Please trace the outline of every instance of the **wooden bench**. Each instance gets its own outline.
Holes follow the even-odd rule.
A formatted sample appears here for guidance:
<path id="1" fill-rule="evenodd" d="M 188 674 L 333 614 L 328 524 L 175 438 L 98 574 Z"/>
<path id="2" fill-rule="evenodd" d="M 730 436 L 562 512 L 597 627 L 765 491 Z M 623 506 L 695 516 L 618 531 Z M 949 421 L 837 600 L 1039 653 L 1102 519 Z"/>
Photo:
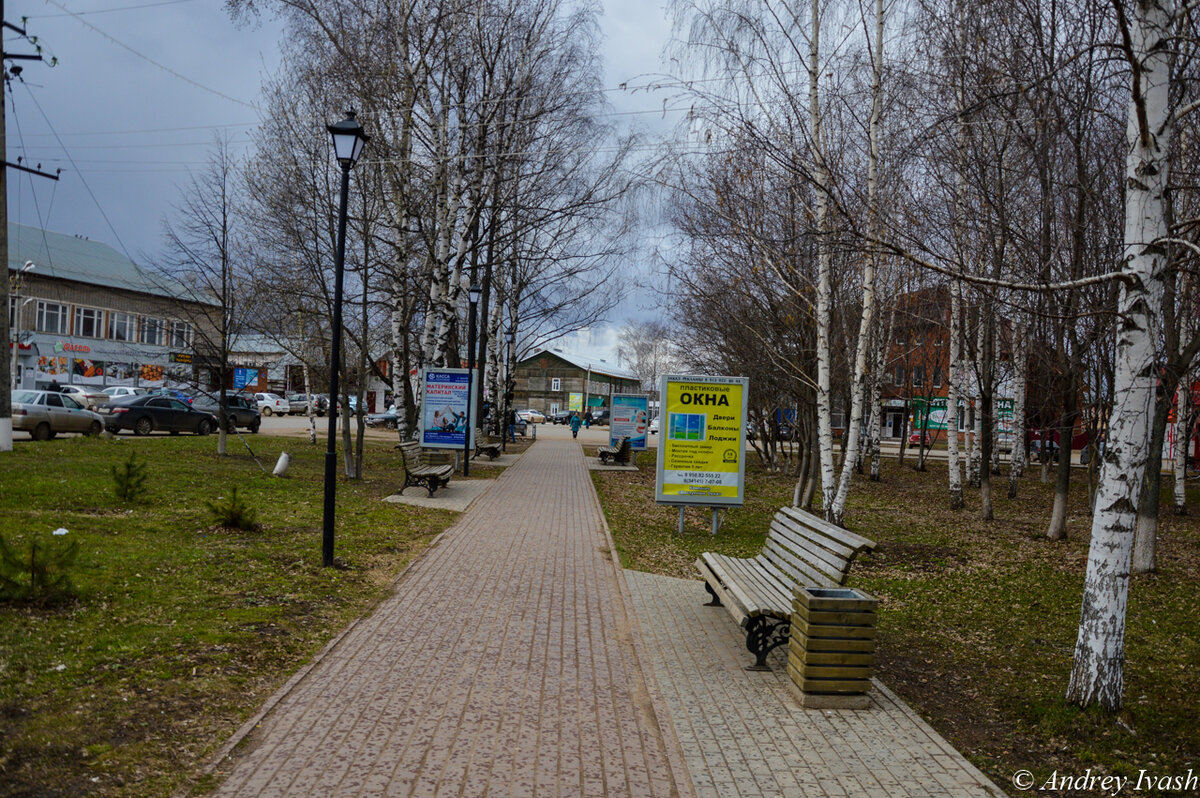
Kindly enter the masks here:
<path id="1" fill-rule="evenodd" d="M 788 642 L 794 589 L 799 586 L 832 587 L 844 584 L 851 565 L 858 554 L 875 549 L 875 542 L 835 526 L 799 508 L 785 507 L 774 515 L 761 553 L 752 558 L 737 558 L 714 553 L 704 553 L 695 563 L 706 582 L 706 588 L 713 600 L 707 606 L 725 606 L 746 632 L 746 647 L 755 657 L 755 663 L 747 670 L 770 670 L 765 661 L 769 651 Z"/>
<path id="2" fill-rule="evenodd" d="M 607 465 L 610 460 L 615 463 L 628 464 L 631 453 L 631 446 L 629 436 L 622 436 L 618 438 L 615 446 L 603 446 L 598 449 L 598 455 L 601 462 Z"/>
<path id="3" fill-rule="evenodd" d="M 397 445 L 401 453 L 405 475 L 405 483 L 402 489 L 415 485 L 425 487 L 431 498 L 438 488 L 448 484 L 450 477 L 454 470 L 454 464 L 435 465 L 430 462 L 429 455 L 416 441 L 410 441 Z"/>

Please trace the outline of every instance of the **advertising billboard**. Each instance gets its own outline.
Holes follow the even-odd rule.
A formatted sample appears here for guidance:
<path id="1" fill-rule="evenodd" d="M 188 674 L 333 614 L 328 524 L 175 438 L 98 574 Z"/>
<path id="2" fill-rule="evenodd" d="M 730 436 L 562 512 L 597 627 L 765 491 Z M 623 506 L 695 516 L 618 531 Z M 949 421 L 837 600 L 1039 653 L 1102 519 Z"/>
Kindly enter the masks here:
<path id="1" fill-rule="evenodd" d="M 741 506 L 744 502 L 745 432 L 748 392 L 748 379 L 740 377 L 706 377 L 669 375 L 661 378 L 660 399 L 662 408 L 661 435 L 658 448 L 656 484 L 656 503 L 721 506 Z"/>
<path id="2" fill-rule="evenodd" d="M 468 423 L 467 414 L 469 398 L 468 371 L 464 369 L 423 369 L 421 373 L 423 390 L 422 413 L 420 432 L 420 446 L 430 448 L 452 448 L 463 449 L 465 445 L 474 445 L 472 430 L 474 423 Z M 466 437 L 470 433 L 472 437 L 471 443 L 466 444 Z"/>
<path id="3" fill-rule="evenodd" d="M 628 436 L 631 450 L 638 451 L 647 449 L 649 409 L 649 395 L 613 395 L 609 431 L 610 436 L 609 445 L 614 447 L 618 438 Z"/>
<path id="4" fill-rule="evenodd" d="M 583 393 L 573 392 L 569 393 L 568 402 L 568 410 L 572 412 L 582 413 L 583 409 Z"/>

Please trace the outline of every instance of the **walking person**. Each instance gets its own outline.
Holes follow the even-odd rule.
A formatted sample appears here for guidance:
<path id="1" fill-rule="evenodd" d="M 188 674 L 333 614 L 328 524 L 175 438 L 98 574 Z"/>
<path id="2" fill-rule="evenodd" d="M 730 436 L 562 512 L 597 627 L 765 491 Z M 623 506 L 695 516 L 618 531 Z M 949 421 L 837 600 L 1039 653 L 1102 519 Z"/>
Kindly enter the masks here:
<path id="1" fill-rule="evenodd" d="M 572 433 L 573 438 L 577 438 L 578 432 L 582 424 L 579 414 L 573 413 L 570 419 L 569 423 Z"/>
<path id="2" fill-rule="evenodd" d="M 509 409 L 507 420 L 508 433 L 510 442 L 516 443 L 515 437 L 515 433 L 517 422 L 517 413 L 515 409 Z"/>

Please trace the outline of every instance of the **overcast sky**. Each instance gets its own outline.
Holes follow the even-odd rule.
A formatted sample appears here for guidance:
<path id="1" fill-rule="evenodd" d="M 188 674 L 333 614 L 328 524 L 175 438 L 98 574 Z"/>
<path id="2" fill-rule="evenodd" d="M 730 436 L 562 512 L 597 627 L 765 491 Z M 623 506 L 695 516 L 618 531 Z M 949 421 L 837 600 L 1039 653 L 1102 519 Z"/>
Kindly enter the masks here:
<path id="1" fill-rule="evenodd" d="M 234 25 L 218 0 L 8 0 L 5 4 L 6 22 L 25 27 L 47 58 L 57 57 L 57 66 L 30 61 L 10 61 L 23 69 L 19 78 L 12 81 L 6 110 L 8 160 L 63 173 L 57 182 L 9 169 L 9 220 L 104 242 L 140 263 L 150 264 L 162 254 L 162 221 L 176 203 L 189 171 L 203 169 L 216 132 L 232 134 L 234 143 L 246 146 L 257 119 L 261 79 L 277 69 L 279 28 L 268 18 L 256 26 Z M 660 56 L 669 32 L 661 0 L 605 0 L 601 23 L 605 38 L 605 86 L 614 89 L 623 83 L 637 84 L 641 75 L 662 73 Z M 664 131 L 678 115 L 662 119 L 663 93 L 608 91 L 616 121 Z M 34 53 L 34 45 L 12 31 L 4 30 L 5 53 Z M 330 121 L 337 121 L 341 109 L 331 109 Z"/>

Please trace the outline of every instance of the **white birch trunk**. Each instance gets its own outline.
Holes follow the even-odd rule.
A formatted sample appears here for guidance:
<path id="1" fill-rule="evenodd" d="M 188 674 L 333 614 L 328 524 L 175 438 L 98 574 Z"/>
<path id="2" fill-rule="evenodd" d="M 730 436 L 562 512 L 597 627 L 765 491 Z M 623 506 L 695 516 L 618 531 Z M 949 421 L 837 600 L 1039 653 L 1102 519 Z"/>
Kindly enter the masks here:
<path id="1" fill-rule="evenodd" d="M 878 252 L 874 247 L 863 263 L 862 298 L 862 312 L 858 335 L 852 381 L 850 417 L 847 431 L 847 455 L 844 459 L 836 495 L 826 514 L 828 520 L 840 526 L 844 524 L 845 507 L 855 467 L 855 453 L 859 451 L 866 383 L 869 345 L 875 317 L 875 286 Z M 869 126 L 868 209 L 874 228 L 877 214 L 882 105 L 882 67 L 884 20 L 882 0 L 876 0 L 875 40 L 873 62 L 872 109 Z M 814 29 L 817 20 L 814 13 Z M 832 435 L 829 444 L 832 450 Z"/>
<path id="2" fill-rule="evenodd" d="M 311 388 L 310 371 L 307 359 L 302 362 L 302 370 L 305 394 L 307 399 L 307 405 L 306 409 L 309 425 L 309 441 L 312 446 L 317 444 L 317 436 L 315 406 L 315 398 L 312 393 Z"/>
<path id="3" fill-rule="evenodd" d="M 1028 336 L 1026 328 L 1027 320 L 1024 314 L 1018 313 L 1014 319 L 1014 334 L 1013 357 L 1014 361 L 1013 434 L 1010 463 L 1009 498 L 1016 498 L 1018 482 L 1023 475 L 1026 459 L 1025 439 L 1026 435 L 1025 419 L 1027 395 L 1028 367 Z"/>
<path id="4" fill-rule="evenodd" d="M 950 505 L 952 509 L 958 509 L 964 506 L 964 499 L 962 477 L 960 466 L 958 424 L 958 408 L 961 394 L 960 387 L 959 364 L 961 357 L 961 283 L 955 279 L 950 286 L 951 294 L 947 405 L 947 441 Z"/>
<path id="5" fill-rule="evenodd" d="M 1186 458 L 1190 447 L 1189 432 L 1192 410 L 1190 374 L 1185 374 L 1177 391 L 1176 416 L 1174 427 L 1174 436 L 1175 446 L 1173 462 L 1173 490 L 1174 514 L 1179 515 L 1187 515 L 1186 496 Z"/>
<path id="6" fill-rule="evenodd" d="M 1134 80 L 1128 112 L 1125 198 L 1126 210 L 1122 272 L 1128 279 L 1120 289 L 1113 384 L 1114 402 L 1109 424 L 1109 436 L 1097 495 L 1074 661 L 1066 698 L 1084 706 L 1096 703 L 1109 710 L 1119 709 L 1123 700 L 1124 641 L 1131 560 L 1136 517 L 1145 470 L 1158 454 L 1148 451 L 1157 377 L 1156 360 L 1166 261 L 1164 245 L 1158 242 L 1167 234 L 1166 211 L 1170 142 L 1170 73 L 1176 10 L 1175 0 L 1129 4 L 1129 36 Z"/>
<path id="7" fill-rule="evenodd" d="M 817 373 L 816 398 L 819 462 L 823 507 L 827 519 L 833 521 L 836 490 L 832 430 L 832 413 L 830 387 L 831 270 L 832 266 L 827 238 L 829 218 L 829 173 L 824 156 L 822 129 L 822 113 L 819 105 L 820 49 L 819 0 L 811 0 L 812 27 L 810 39 L 809 88 L 810 119 L 813 153 L 813 172 L 816 185 L 816 212 L 818 268 L 816 336 Z"/>
<path id="8" fill-rule="evenodd" d="M 391 376 L 392 390 L 396 408 L 397 433 L 400 441 L 409 441 L 410 432 L 407 421 L 409 412 L 408 370 L 403 358 L 404 344 L 408 332 L 405 322 L 404 308 L 408 300 L 405 294 L 405 280 L 399 276 L 394 276 L 391 282 L 392 289 L 390 323 L 391 347 Z M 408 264 L 398 264 L 398 268 L 405 268 Z"/>

